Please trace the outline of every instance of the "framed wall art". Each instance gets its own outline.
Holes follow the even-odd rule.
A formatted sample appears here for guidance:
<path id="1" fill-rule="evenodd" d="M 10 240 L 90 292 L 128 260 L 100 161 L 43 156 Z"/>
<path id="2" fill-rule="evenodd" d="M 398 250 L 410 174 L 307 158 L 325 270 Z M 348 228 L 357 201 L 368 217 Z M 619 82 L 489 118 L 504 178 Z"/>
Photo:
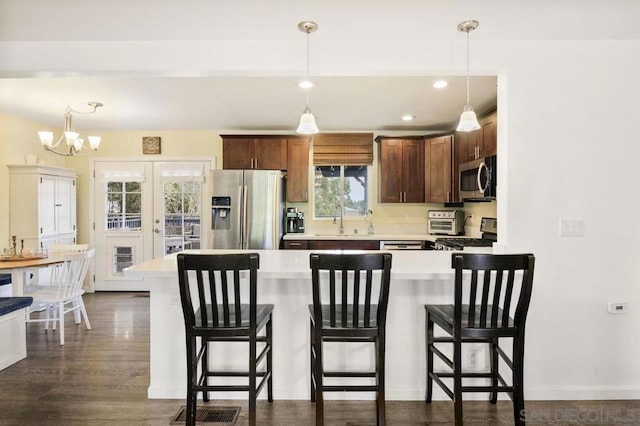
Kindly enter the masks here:
<path id="1" fill-rule="evenodd" d="M 142 142 L 143 154 L 161 154 L 161 137 L 148 137 L 142 137 Z"/>

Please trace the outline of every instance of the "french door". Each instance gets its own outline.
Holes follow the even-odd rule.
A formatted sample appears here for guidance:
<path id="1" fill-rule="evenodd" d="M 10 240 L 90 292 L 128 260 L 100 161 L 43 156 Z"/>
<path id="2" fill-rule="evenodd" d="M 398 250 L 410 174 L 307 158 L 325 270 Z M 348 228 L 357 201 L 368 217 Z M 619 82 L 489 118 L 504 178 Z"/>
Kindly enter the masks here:
<path id="1" fill-rule="evenodd" d="M 100 291 L 143 291 L 148 289 L 143 281 L 123 274 L 123 268 L 185 249 L 205 248 L 209 218 L 204 212 L 205 195 L 208 191 L 208 175 L 213 163 L 209 160 L 177 161 L 96 161 L 94 163 L 93 206 L 93 239 L 96 250 L 94 276 L 94 289 Z"/>

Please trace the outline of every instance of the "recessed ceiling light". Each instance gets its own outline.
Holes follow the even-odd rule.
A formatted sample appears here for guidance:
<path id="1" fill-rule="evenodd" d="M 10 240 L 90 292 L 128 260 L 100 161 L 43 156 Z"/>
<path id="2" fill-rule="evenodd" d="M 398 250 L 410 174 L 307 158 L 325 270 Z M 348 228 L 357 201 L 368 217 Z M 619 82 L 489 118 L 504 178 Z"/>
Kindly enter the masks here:
<path id="1" fill-rule="evenodd" d="M 446 87 L 448 86 L 448 82 L 444 80 L 438 80 L 433 83 L 433 87 L 437 89 L 441 89 Z"/>
<path id="2" fill-rule="evenodd" d="M 415 117 L 414 115 L 406 114 L 402 116 L 402 120 L 405 121 L 412 121 Z"/>
<path id="3" fill-rule="evenodd" d="M 299 83 L 299 87 L 303 89 L 309 89 L 313 87 L 314 87 L 314 83 L 309 80 L 304 80 L 300 82 Z"/>

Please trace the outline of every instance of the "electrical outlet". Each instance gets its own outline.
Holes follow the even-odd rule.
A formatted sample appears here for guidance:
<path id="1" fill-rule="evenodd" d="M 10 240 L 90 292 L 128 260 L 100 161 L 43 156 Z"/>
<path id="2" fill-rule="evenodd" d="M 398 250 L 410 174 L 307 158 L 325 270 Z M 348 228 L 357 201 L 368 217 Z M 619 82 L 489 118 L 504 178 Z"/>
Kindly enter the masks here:
<path id="1" fill-rule="evenodd" d="M 623 301 L 618 301 L 620 302 L 608 302 L 607 307 L 608 312 L 616 314 L 621 313 L 626 313 L 628 310 L 627 303 Z"/>
<path id="2" fill-rule="evenodd" d="M 468 368 L 472 370 L 477 370 L 479 367 L 479 351 L 477 348 L 473 348 L 468 350 L 467 355 L 467 360 Z"/>

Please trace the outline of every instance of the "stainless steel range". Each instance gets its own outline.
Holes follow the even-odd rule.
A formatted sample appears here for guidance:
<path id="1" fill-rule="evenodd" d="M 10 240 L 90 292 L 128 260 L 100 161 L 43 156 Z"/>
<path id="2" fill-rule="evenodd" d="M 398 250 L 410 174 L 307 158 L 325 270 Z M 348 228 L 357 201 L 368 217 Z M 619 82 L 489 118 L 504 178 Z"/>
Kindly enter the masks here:
<path id="1" fill-rule="evenodd" d="M 483 217 L 481 221 L 481 225 L 480 229 L 482 233 L 482 238 L 469 238 L 465 237 L 451 238 L 438 238 L 435 240 L 434 247 L 435 250 L 463 250 L 466 248 L 491 247 L 493 243 L 497 241 L 497 219 L 493 218 L 487 218 Z"/>

